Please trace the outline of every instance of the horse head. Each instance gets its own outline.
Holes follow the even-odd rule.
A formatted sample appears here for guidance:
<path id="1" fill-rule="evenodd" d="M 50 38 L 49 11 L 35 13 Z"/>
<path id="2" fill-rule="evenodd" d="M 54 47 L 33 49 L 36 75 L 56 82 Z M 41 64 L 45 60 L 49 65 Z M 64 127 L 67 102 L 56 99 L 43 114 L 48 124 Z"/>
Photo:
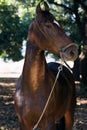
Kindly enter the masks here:
<path id="1" fill-rule="evenodd" d="M 59 55 L 60 54 L 63 56 L 61 57 L 65 59 L 63 60 L 73 60 L 73 61 L 77 58 L 78 52 L 76 44 L 72 42 L 70 38 L 66 35 L 58 22 L 55 18 L 49 11 L 49 7 L 45 1 L 44 4 L 45 10 L 43 10 L 41 9 L 41 5 L 40 5 L 41 3 L 38 4 L 36 10 L 36 16 L 32 23 L 31 24 L 29 29 L 28 40 L 30 39 L 34 44 L 42 50 L 46 50 L 50 51 L 55 54 Z"/>

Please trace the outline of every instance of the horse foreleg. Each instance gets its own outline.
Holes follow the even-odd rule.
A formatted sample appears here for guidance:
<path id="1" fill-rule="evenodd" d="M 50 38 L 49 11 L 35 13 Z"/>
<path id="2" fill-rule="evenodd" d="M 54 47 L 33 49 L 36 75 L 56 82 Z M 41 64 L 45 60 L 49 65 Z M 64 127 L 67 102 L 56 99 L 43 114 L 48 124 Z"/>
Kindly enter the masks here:
<path id="1" fill-rule="evenodd" d="M 40 130 L 56 130 L 56 128 L 55 123 L 51 122 L 45 120 L 42 124 L 40 128 L 42 129 Z"/>
<path id="2" fill-rule="evenodd" d="M 25 126 L 21 123 L 20 122 L 19 129 L 20 130 L 26 130 Z"/>
<path id="3" fill-rule="evenodd" d="M 74 122 L 74 115 L 76 103 L 76 94 L 75 85 L 73 81 L 73 86 L 72 97 L 67 111 L 66 112 L 64 116 L 65 116 L 65 127 L 66 129 L 64 130 L 72 130 L 72 129 Z"/>
<path id="4" fill-rule="evenodd" d="M 74 115 L 71 111 L 67 111 L 65 115 L 65 127 L 66 129 L 64 130 L 72 130 L 73 125 L 74 121 Z"/>
<path id="5" fill-rule="evenodd" d="M 65 117 L 62 117 L 59 122 L 55 124 L 56 126 L 56 130 L 65 130 Z"/>

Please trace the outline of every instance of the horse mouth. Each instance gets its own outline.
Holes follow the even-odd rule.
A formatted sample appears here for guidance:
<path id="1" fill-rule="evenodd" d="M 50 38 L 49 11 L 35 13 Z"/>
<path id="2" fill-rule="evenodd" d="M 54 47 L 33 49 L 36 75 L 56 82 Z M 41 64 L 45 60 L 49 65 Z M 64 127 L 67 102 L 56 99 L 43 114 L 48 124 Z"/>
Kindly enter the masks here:
<path id="1" fill-rule="evenodd" d="M 78 50 L 77 45 L 73 44 L 73 45 L 69 47 L 62 50 L 61 50 L 60 54 L 62 59 L 66 61 L 75 61 L 77 59 L 78 55 Z"/>

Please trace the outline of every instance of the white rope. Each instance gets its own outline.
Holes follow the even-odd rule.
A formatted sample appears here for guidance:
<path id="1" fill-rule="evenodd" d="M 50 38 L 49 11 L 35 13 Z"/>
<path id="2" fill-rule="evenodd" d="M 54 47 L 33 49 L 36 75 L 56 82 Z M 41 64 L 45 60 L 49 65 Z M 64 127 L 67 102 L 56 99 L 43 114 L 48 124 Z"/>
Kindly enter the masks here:
<path id="1" fill-rule="evenodd" d="M 72 46 L 76 46 L 78 49 L 78 46 L 73 43 L 69 43 L 71 44 L 68 44 L 60 50 L 62 51 L 60 52 L 63 52 L 68 48 Z"/>
<path id="2" fill-rule="evenodd" d="M 59 77 L 60 72 L 62 71 L 62 65 L 63 67 L 62 63 L 58 68 L 58 72 L 55 79 L 53 86 L 50 93 L 47 101 L 42 113 L 39 119 L 33 128 L 33 130 L 35 130 L 38 126 L 47 108 L 48 104 L 53 92 L 54 88 Z"/>
<path id="3" fill-rule="evenodd" d="M 66 62 L 64 59 L 62 51 L 61 53 L 60 51 L 60 55 L 61 59 L 63 65 L 64 62 L 66 66 L 71 73 L 73 73 L 70 67 Z M 64 54 L 64 55 L 65 55 L 66 54 Z"/>

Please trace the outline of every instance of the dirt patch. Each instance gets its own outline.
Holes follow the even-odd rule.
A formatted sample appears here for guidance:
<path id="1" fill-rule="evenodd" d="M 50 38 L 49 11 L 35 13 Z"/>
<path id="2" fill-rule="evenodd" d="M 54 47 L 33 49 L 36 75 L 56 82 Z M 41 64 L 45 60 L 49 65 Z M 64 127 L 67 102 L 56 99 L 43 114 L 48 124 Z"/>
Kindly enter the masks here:
<path id="1" fill-rule="evenodd" d="M 15 88 L 15 84 L 17 80 L 18 79 L 0 79 L 0 130 L 17 130 L 18 126 L 18 121 L 15 110 L 14 105 L 14 98 Z"/>
<path id="2" fill-rule="evenodd" d="M 87 86 L 80 85 L 76 85 L 77 90 L 76 88 L 77 92 L 76 90 L 77 98 L 77 103 L 75 111 L 75 120 L 73 130 L 87 130 Z"/>
<path id="3" fill-rule="evenodd" d="M 17 79 L 13 79 L 9 78 L 8 79 L 4 78 L 6 79 L 0 79 L 0 130 L 19 130 L 18 127 L 18 118 L 17 118 L 14 106 L 14 100 L 15 88 L 15 84 L 17 81 Z M 77 89 L 77 104 L 75 112 L 75 120 L 73 130 L 87 130 L 87 88 L 86 86 L 81 88 L 80 87 L 78 84 Z"/>

